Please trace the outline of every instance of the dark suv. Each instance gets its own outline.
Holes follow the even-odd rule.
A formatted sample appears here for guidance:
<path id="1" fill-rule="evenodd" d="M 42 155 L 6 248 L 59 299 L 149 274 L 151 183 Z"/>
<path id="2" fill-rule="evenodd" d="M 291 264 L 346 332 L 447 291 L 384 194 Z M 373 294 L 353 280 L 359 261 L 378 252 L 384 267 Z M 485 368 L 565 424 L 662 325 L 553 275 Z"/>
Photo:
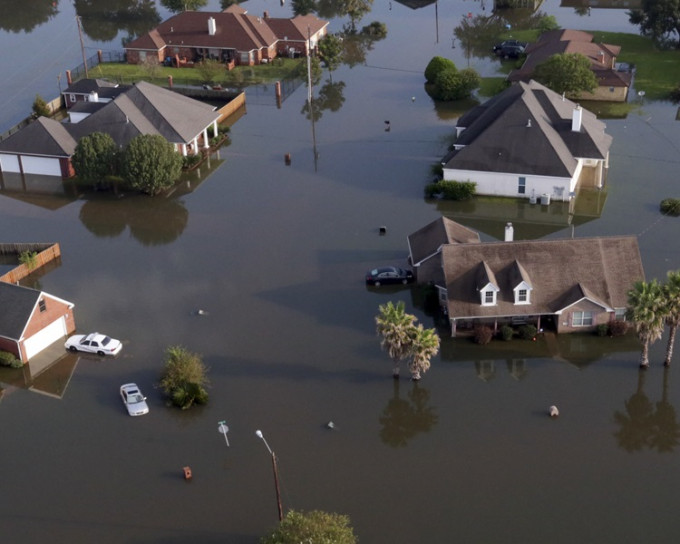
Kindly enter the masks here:
<path id="1" fill-rule="evenodd" d="M 518 58 L 525 53 L 526 43 L 515 40 L 507 40 L 493 46 L 493 50 L 496 55 L 503 58 L 511 58 L 515 59 Z"/>

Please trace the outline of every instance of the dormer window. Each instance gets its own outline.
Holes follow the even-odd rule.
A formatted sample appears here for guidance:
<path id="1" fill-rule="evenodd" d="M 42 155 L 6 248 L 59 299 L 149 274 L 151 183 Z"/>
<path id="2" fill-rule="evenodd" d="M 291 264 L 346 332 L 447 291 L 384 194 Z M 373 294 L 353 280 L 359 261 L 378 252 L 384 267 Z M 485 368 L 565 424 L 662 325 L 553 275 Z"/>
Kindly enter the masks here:
<path id="1" fill-rule="evenodd" d="M 484 300 L 483 304 L 486 305 L 491 305 L 495 304 L 495 295 L 494 291 L 485 291 L 484 294 Z"/>
<path id="2" fill-rule="evenodd" d="M 497 294 L 499 290 L 495 285 L 491 284 L 487 284 L 484 288 L 480 289 L 480 294 L 481 302 L 482 306 L 495 306 L 497 303 Z"/>
<path id="3" fill-rule="evenodd" d="M 520 303 L 524 302 L 528 302 L 528 291 L 525 289 L 519 289 L 517 293 L 517 302 Z"/>

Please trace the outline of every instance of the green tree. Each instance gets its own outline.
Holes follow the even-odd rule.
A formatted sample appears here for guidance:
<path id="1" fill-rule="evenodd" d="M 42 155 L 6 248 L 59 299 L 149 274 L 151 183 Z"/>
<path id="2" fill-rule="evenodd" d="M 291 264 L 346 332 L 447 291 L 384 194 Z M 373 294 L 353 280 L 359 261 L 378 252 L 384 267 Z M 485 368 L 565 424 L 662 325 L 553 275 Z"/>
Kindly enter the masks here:
<path id="1" fill-rule="evenodd" d="M 82 180 L 89 183 L 97 183 L 105 179 L 107 176 L 115 173 L 118 153 L 118 149 L 113 139 L 109 134 L 99 132 L 95 132 L 87 136 L 82 137 L 78 142 L 74 153 L 72 157 L 72 163 L 78 177 Z"/>
<path id="2" fill-rule="evenodd" d="M 395 305 L 390 300 L 387 304 L 379 306 L 379 315 L 375 317 L 376 325 L 376 330 L 381 339 L 381 348 L 386 351 L 394 363 L 393 370 L 393 376 L 398 379 L 400 371 L 399 362 L 409 356 L 412 342 L 411 331 L 415 326 L 415 316 L 405 313 L 405 304 L 401 301 Z"/>
<path id="3" fill-rule="evenodd" d="M 161 0 L 161 4 L 168 10 L 176 13 L 186 11 L 196 11 L 203 7 L 207 6 L 208 0 Z"/>
<path id="4" fill-rule="evenodd" d="M 38 94 L 37 94 L 33 103 L 32 109 L 36 116 L 48 117 L 52 114 L 44 99 Z"/>
<path id="5" fill-rule="evenodd" d="M 315 0 L 291 0 L 292 8 L 294 15 L 306 15 L 314 12 L 317 8 Z"/>
<path id="6" fill-rule="evenodd" d="M 669 334 L 664 365 L 669 367 L 672 359 L 674 344 L 678 327 L 680 327 L 680 270 L 667 272 L 667 281 L 663 287 L 663 298 L 665 319 L 665 323 L 669 330 Z"/>
<path id="7" fill-rule="evenodd" d="M 579 53 L 563 53 L 554 55 L 534 68 L 533 78 L 559 94 L 564 93 L 571 96 L 576 96 L 583 92 L 593 92 L 598 86 L 597 79 L 591 69 L 591 62 L 587 57 Z"/>
<path id="8" fill-rule="evenodd" d="M 268 535 L 261 539 L 261 544 L 305 544 L 309 543 L 320 544 L 355 544 L 357 539 L 350 524 L 349 516 L 333 513 L 329 513 L 317 510 L 306 512 L 290 510 L 279 525 Z"/>
<path id="9" fill-rule="evenodd" d="M 473 69 L 467 68 L 460 71 L 448 69 L 441 72 L 437 75 L 433 86 L 427 86 L 428 93 L 434 98 L 443 101 L 450 101 L 459 100 L 470 97 L 473 91 L 480 86 L 481 80 L 480 75 Z"/>
<path id="10" fill-rule="evenodd" d="M 416 327 L 412 327 L 409 333 L 410 340 L 409 353 L 410 360 L 409 369 L 412 375 L 412 380 L 417 381 L 421 379 L 421 374 L 424 374 L 430 367 L 431 358 L 438 353 L 440 345 L 440 338 L 436 333 L 435 329 L 426 329 L 420 324 Z"/>
<path id="11" fill-rule="evenodd" d="M 641 35 L 649 37 L 659 46 L 671 46 L 676 48 L 680 48 L 680 0 L 642 0 L 641 5 L 641 9 L 632 10 L 628 12 L 629 19 L 630 23 L 639 26 Z"/>
<path id="12" fill-rule="evenodd" d="M 439 56 L 434 56 L 429 62 L 425 69 L 424 74 L 427 83 L 434 84 L 437 76 L 444 71 L 451 71 L 456 72 L 457 70 L 455 64 L 452 60 Z"/>
<path id="13" fill-rule="evenodd" d="M 207 374 L 207 369 L 199 355 L 191 352 L 181 346 L 171 346 L 166 349 L 165 356 L 165 365 L 160 382 L 160 386 L 164 393 L 169 397 L 173 404 L 183 409 L 188 409 L 194 404 L 205 404 L 209 398 L 205 387 L 208 383 Z"/>
<path id="14" fill-rule="evenodd" d="M 329 72 L 334 71 L 340 64 L 342 60 L 343 46 L 342 40 L 337 34 L 328 34 L 319 41 L 319 54 Z"/>
<path id="15" fill-rule="evenodd" d="M 640 365 L 643 369 L 649 367 L 649 345 L 661 337 L 663 330 L 665 317 L 663 299 L 663 288 L 655 279 L 650 282 L 641 281 L 635 282 L 634 286 L 628 293 L 628 300 L 627 319 L 633 323 L 642 346 Z"/>
<path id="16" fill-rule="evenodd" d="M 370 11 L 374 0 L 341 0 L 339 1 L 345 5 L 347 15 L 350 17 L 350 32 L 356 32 L 356 23 L 362 19 Z"/>
<path id="17" fill-rule="evenodd" d="M 155 195 L 172 186 L 180 175 L 182 166 L 182 156 L 175 152 L 173 146 L 160 135 L 138 135 L 130 142 L 124 152 L 123 167 L 123 176 L 131 187 L 151 195 Z"/>

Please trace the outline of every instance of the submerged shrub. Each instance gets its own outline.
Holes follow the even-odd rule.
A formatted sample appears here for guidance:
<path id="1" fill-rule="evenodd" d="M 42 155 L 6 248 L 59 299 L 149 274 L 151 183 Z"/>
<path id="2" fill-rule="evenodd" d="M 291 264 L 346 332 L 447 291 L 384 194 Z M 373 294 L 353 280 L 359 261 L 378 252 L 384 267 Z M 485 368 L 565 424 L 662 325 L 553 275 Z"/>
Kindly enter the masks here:
<path id="1" fill-rule="evenodd" d="M 430 198 L 440 194 L 443 199 L 460 201 L 461 200 L 467 200 L 473 197 L 476 192 L 476 183 L 469 181 L 464 182 L 454 181 L 440 181 L 428 184 L 425 189 L 425 195 Z"/>
<path id="2" fill-rule="evenodd" d="M 528 340 L 534 340 L 536 336 L 537 332 L 537 328 L 533 325 L 524 325 L 518 328 L 518 334 L 521 339 Z"/>
<path id="3" fill-rule="evenodd" d="M 4 351 L 0 351 L 0 366 L 5 366 L 13 368 L 19 368 L 23 366 L 23 362 L 16 358 L 14 354 Z"/>
<path id="4" fill-rule="evenodd" d="M 665 214 L 669 215 L 678 216 L 680 215 L 680 199 L 672 198 L 668 198 L 661 201 L 660 206 L 660 211 Z"/>
<path id="5" fill-rule="evenodd" d="M 599 337 L 604 337 L 608 335 L 609 333 L 609 325 L 604 323 L 597 325 L 596 332 Z"/>
<path id="6" fill-rule="evenodd" d="M 612 321 L 609 325 L 609 332 L 612 336 L 617 337 L 622 336 L 626 334 L 628 330 L 628 323 L 624 321 Z"/>
<path id="7" fill-rule="evenodd" d="M 505 341 L 510 341 L 514 335 L 514 331 L 512 327 L 508 325 L 503 325 L 500 329 L 501 338 Z"/>
<path id="8" fill-rule="evenodd" d="M 488 326 L 477 326 L 474 330 L 474 341 L 481 345 L 485 345 L 491 342 L 493 335 L 492 329 Z"/>

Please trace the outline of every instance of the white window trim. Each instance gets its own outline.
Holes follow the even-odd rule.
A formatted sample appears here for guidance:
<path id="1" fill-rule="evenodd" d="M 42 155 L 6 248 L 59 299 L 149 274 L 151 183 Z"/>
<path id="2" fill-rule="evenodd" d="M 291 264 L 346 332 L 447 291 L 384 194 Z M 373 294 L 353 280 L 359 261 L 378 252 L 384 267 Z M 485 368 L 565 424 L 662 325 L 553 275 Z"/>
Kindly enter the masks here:
<path id="1" fill-rule="evenodd" d="M 591 327 L 594 323 L 594 312 L 590 311 L 573 311 L 572 314 L 572 327 Z M 580 324 L 576 324 L 576 315 L 581 313 L 580 320 Z M 584 323 L 586 315 L 587 314 L 589 315 L 590 323 Z"/>
<path id="2" fill-rule="evenodd" d="M 514 305 L 531 305 L 531 293 L 532 289 L 526 282 L 522 281 L 520 284 L 513 289 L 514 293 Z M 520 300 L 519 295 L 522 290 L 526 291 L 526 298 L 525 302 Z"/>

